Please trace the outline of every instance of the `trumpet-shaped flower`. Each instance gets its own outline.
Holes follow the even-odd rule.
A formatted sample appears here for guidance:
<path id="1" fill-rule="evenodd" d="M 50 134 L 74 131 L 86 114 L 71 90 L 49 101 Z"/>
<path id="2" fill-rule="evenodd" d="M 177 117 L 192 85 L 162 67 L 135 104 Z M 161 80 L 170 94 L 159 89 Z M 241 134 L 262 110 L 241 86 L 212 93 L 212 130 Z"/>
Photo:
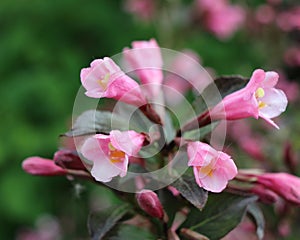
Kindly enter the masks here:
<path id="1" fill-rule="evenodd" d="M 87 159 L 93 162 L 93 165 L 91 171 L 92 176 L 98 181 L 105 182 L 109 182 L 113 177 L 118 176 L 124 177 L 127 172 L 129 157 L 136 155 L 143 145 L 145 138 L 143 134 L 138 133 L 134 131 L 129 131 L 121 132 L 117 130 L 110 131 L 110 135 L 97 134 L 87 139 L 84 143 L 81 149 L 82 155 Z"/>
<path id="2" fill-rule="evenodd" d="M 151 98 L 155 98 L 160 90 L 160 86 L 163 80 L 162 66 L 163 64 L 160 48 L 154 38 L 149 41 L 136 41 L 132 42 L 132 49 L 126 48 L 124 49 L 123 53 L 126 60 L 129 64 L 131 70 L 135 71 L 139 78 L 142 84 L 145 84 L 145 88 L 147 95 Z"/>
<path id="3" fill-rule="evenodd" d="M 269 189 L 288 201 L 295 204 L 300 205 L 300 178 L 296 176 L 286 173 L 264 173 L 266 174 L 258 175 L 257 178 L 257 182 L 262 185 L 266 188 Z"/>
<path id="4" fill-rule="evenodd" d="M 210 116 L 212 120 L 219 120 L 221 119 L 234 120 L 251 117 L 258 118 L 259 116 L 275 127 L 278 128 L 278 127 L 271 119 L 278 116 L 285 111 L 288 102 L 286 96 L 283 91 L 275 88 L 274 87 L 277 83 L 279 77 L 276 72 L 265 72 L 259 69 L 254 71 L 250 80 L 246 87 L 227 96 L 218 104 L 210 110 Z"/>
<path id="5" fill-rule="evenodd" d="M 92 62 L 89 68 L 83 68 L 80 74 L 81 80 L 83 87 L 87 90 L 85 94 L 90 97 L 95 98 L 112 98 L 130 104 L 134 105 L 139 106 L 146 104 L 147 102 L 142 92 L 138 83 L 125 74 L 113 60 L 107 57 L 103 59 L 97 59 Z"/>
<path id="6" fill-rule="evenodd" d="M 220 192 L 225 189 L 229 180 L 233 179 L 237 173 L 237 168 L 234 162 L 229 155 L 223 152 L 216 150 L 209 145 L 198 141 L 188 143 L 187 151 L 189 159 L 188 165 L 193 167 L 194 171 L 194 175 L 197 183 L 200 187 L 212 192 Z"/>

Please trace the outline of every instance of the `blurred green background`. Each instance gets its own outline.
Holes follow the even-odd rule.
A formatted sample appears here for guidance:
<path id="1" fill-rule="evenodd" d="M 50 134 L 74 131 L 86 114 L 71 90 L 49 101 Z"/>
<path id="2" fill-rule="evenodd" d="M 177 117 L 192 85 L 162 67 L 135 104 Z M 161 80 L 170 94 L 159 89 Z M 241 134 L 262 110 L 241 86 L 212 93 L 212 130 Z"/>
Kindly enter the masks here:
<path id="1" fill-rule="evenodd" d="M 46 213 L 67 220 L 76 218 L 75 224 L 64 228 L 65 239 L 84 239 L 87 235 L 86 218 L 89 211 L 91 195 L 101 194 L 101 188 L 94 189 L 85 194 L 85 189 L 79 198 L 76 193 L 81 183 L 68 181 L 63 177 L 46 178 L 30 176 L 22 171 L 20 162 L 27 157 L 35 155 L 51 158 L 58 147 L 59 135 L 67 130 L 70 123 L 74 99 L 80 86 L 79 75 L 81 68 L 88 66 L 93 59 L 119 53 L 125 46 L 129 46 L 133 40 L 147 40 L 154 37 L 162 47 L 180 50 L 186 48 L 194 49 L 201 57 L 205 66 L 213 67 L 218 74 L 240 74 L 249 76 L 254 68 L 263 67 L 277 67 L 281 60 L 268 66 L 271 49 L 266 49 L 266 44 L 258 41 L 254 44 L 250 36 L 244 32 L 240 32 L 226 42 L 221 42 L 207 32 L 194 30 L 178 35 L 178 31 L 174 33 L 168 24 L 160 24 L 167 19 L 157 19 L 152 23 L 148 24 L 140 22 L 129 14 L 123 11 L 123 2 L 107 0 L 76 0 L 51 1 L 31 0 L 1 0 L 0 5 L 0 72 L 1 76 L 0 101 L 1 124 L 0 161 L 0 239 L 14 239 L 17 232 L 26 227 L 33 227 L 37 218 Z M 243 1 L 243 4 L 256 4 L 262 1 L 251 2 Z M 84 189 L 93 188 L 87 183 L 83 183 Z"/>

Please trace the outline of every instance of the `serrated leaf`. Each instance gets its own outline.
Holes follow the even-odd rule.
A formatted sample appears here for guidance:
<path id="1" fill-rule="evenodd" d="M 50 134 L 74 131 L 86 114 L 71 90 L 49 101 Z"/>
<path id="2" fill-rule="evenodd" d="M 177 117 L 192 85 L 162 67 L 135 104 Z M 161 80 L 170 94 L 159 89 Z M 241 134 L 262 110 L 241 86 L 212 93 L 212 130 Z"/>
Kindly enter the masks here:
<path id="1" fill-rule="evenodd" d="M 183 225 L 183 227 L 188 228 L 192 230 L 203 234 L 212 240 L 219 239 L 223 237 L 238 225 L 241 221 L 247 209 L 248 205 L 252 203 L 257 200 L 257 196 L 245 197 L 223 192 L 224 193 L 218 194 L 210 194 L 206 206 L 200 213 L 198 209 L 193 209 L 188 216 L 186 221 Z"/>
<path id="2" fill-rule="evenodd" d="M 111 233 L 109 235 L 106 239 L 113 240 L 136 240 L 140 239 L 147 240 L 153 240 L 158 239 L 152 233 L 144 229 L 133 225 L 123 224 L 121 225 L 120 225 Z"/>
<path id="3" fill-rule="evenodd" d="M 222 76 L 220 77 L 215 79 L 214 82 L 208 85 L 201 94 L 200 96 L 197 96 L 193 104 L 195 109 L 197 113 L 201 113 L 203 112 L 210 107 L 215 105 L 223 99 L 221 98 L 223 98 L 229 94 L 242 88 L 247 84 L 248 81 L 249 80 L 240 76 Z"/>
<path id="4" fill-rule="evenodd" d="M 119 206 L 113 206 L 97 212 L 91 213 L 88 219 L 88 228 L 90 236 L 92 240 L 99 240 L 103 239 L 106 235 L 113 227 L 117 225 L 120 220 L 131 210 L 129 205 L 127 204 L 123 204 Z"/>
<path id="5" fill-rule="evenodd" d="M 263 214 L 261 210 L 257 205 L 257 204 L 252 203 L 254 204 L 249 204 L 247 211 L 250 216 L 254 222 L 256 226 L 256 233 L 258 237 L 259 240 L 262 240 L 264 236 L 265 221 L 264 218 Z"/>
<path id="6" fill-rule="evenodd" d="M 181 194 L 181 195 L 197 208 L 202 209 L 205 205 L 207 201 L 208 194 L 207 191 L 202 188 L 199 187 L 192 176 L 182 176 L 172 184 Z"/>

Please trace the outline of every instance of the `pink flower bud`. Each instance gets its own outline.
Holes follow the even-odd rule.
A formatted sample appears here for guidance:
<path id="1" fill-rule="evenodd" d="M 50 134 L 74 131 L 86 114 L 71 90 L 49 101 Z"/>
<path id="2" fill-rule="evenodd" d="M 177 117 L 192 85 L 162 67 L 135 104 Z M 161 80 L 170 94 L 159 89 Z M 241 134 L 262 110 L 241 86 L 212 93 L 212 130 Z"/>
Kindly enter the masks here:
<path id="1" fill-rule="evenodd" d="M 150 190 L 143 190 L 136 194 L 136 197 L 138 204 L 141 208 L 143 210 L 148 214 L 153 217 L 161 219 L 164 217 L 164 213 L 163 208 L 158 197 L 156 193 Z"/>
<path id="2" fill-rule="evenodd" d="M 300 178 L 287 173 L 265 173 L 267 174 L 258 175 L 257 178 L 257 182 L 267 188 L 274 192 L 286 200 L 290 202 L 295 204 L 300 205 Z"/>
<path id="3" fill-rule="evenodd" d="M 51 159 L 46 159 L 39 157 L 29 157 L 23 161 L 22 166 L 23 170 L 28 173 L 33 175 L 48 176 L 63 175 L 67 174 L 67 170 L 64 169 L 56 165 L 55 165 L 54 161 L 50 160 Z"/>
<path id="4" fill-rule="evenodd" d="M 54 156 L 53 161 L 54 159 L 55 164 L 63 168 L 67 169 L 82 170 L 86 170 L 86 169 L 77 153 L 77 152 L 71 150 L 65 149 L 61 150 L 60 150 L 55 153 Z"/>

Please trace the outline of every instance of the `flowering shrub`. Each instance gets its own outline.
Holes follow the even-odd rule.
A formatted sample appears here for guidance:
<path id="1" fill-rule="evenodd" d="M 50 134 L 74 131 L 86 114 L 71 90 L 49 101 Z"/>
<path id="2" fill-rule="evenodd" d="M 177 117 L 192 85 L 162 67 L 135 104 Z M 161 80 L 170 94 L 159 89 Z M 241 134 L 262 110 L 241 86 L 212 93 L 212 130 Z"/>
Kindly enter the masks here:
<path id="1" fill-rule="evenodd" d="M 112 101 L 102 102 L 94 109 L 89 109 L 76 118 L 71 129 L 63 135 L 67 140 L 55 154 L 53 160 L 36 157 L 31 157 L 23 161 L 23 169 L 30 174 L 46 176 L 63 175 L 90 180 L 102 186 L 109 187 L 122 200 L 121 204 L 91 214 L 88 221 L 89 232 L 92 239 L 128 239 L 128 236 L 136 236 L 140 239 L 208 239 L 219 239 L 225 236 L 241 222 L 245 213 L 251 215 L 256 226 L 258 238 L 263 239 L 264 223 L 263 216 L 257 202 L 274 203 L 282 200 L 300 206 L 300 193 L 297 187 L 300 183 L 300 178 L 286 173 L 268 173 L 251 169 L 239 170 L 233 158 L 224 149 L 214 145 L 212 130 L 223 120 L 237 120 L 251 117 L 262 118 L 275 127 L 280 127 L 272 120 L 286 110 L 287 98 L 283 91 L 275 88 L 280 76 L 274 71 L 255 70 L 249 79 L 236 76 L 224 76 L 211 80 L 203 68 L 197 63 L 197 59 L 181 53 L 173 55 L 169 52 L 160 48 L 155 40 L 149 41 L 136 41 L 132 43 L 132 49 L 124 48 L 120 63 L 108 57 L 92 61 L 89 68 L 83 68 L 80 75 L 83 88 L 87 97 L 95 100 L 112 99 Z M 185 69 L 175 70 L 177 59 L 184 59 L 187 70 L 191 70 L 192 74 L 185 73 Z M 172 73 L 180 76 L 172 83 Z M 177 81 L 188 81 L 181 86 Z M 173 104 L 169 94 L 175 98 Z M 83 97 L 79 91 L 79 98 Z M 185 94 L 191 97 L 186 99 Z M 184 90 L 179 88 L 184 85 Z"/>

